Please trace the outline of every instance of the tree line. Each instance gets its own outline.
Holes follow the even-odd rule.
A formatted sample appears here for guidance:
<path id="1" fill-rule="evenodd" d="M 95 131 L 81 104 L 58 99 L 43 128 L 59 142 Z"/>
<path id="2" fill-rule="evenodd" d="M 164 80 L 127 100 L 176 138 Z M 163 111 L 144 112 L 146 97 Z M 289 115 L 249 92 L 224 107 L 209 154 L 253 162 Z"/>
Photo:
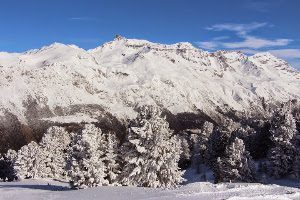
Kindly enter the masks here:
<path id="1" fill-rule="evenodd" d="M 63 127 L 54 126 L 49 128 L 39 143 L 32 142 L 24 146 L 18 151 L 10 150 L 0 158 L 0 178 L 4 181 L 11 181 L 30 178 L 50 178 L 69 181 L 72 188 L 77 189 L 100 186 L 115 185 L 172 188 L 184 182 L 183 174 L 185 168 L 195 168 L 197 173 L 203 173 L 203 179 L 206 179 L 203 166 L 209 167 L 213 171 L 215 182 L 261 182 L 267 176 L 278 178 L 287 177 L 300 179 L 300 134 L 295 121 L 299 122 L 299 111 L 294 109 L 288 104 L 284 104 L 271 111 L 265 121 L 252 116 L 245 117 L 238 123 L 226 117 L 221 125 L 214 125 L 206 120 L 201 129 L 194 133 L 181 132 L 176 134 L 169 128 L 169 124 L 159 108 L 154 106 L 143 106 L 138 109 L 138 117 L 129 123 L 126 133 L 125 141 L 120 141 L 118 135 L 113 132 L 104 132 L 93 124 L 85 124 L 80 131 L 70 133 Z"/>

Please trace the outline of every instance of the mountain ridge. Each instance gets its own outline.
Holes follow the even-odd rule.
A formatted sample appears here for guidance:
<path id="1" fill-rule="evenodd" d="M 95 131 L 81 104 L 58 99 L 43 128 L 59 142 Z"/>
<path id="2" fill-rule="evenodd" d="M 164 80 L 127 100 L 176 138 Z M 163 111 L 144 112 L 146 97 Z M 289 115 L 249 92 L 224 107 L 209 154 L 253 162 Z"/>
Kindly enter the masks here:
<path id="1" fill-rule="evenodd" d="M 0 53 L 0 112 L 8 111 L 16 115 L 25 124 L 28 120 L 25 115 L 27 109 L 26 102 L 34 100 L 40 108 L 48 107 L 54 118 L 54 110 L 58 107 L 66 108 L 72 105 L 84 105 L 93 104 L 103 106 L 106 111 L 121 119 L 135 117 L 134 107 L 140 104 L 156 104 L 168 110 L 172 113 L 204 111 L 206 113 L 214 112 L 216 107 L 227 105 L 237 110 L 246 109 L 261 98 L 272 101 L 286 101 L 300 96 L 300 73 L 285 62 L 269 53 L 260 53 L 249 57 L 240 52 L 232 51 L 218 51 L 210 53 L 197 48 L 187 42 L 168 45 L 150 42 L 146 40 L 129 39 L 119 37 L 94 49 L 86 50 L 76 46 L 56 43 L 37 49 L 27 51 L 23 53 Z"/>

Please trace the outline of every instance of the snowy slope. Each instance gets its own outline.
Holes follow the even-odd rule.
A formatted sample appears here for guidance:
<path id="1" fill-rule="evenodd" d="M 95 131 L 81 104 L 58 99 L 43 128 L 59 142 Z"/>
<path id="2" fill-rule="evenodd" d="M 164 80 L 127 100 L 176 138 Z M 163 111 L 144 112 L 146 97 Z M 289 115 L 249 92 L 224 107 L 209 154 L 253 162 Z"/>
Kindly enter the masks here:
<path id="1" fill-rule="evenodd" d="M 84 190 L 69 190 L 67 184 L 52 181 L 40 180 L 28 180 L 21 182 L 0 183 L 0 200 L 35 200 L 46 199 L 50 200 L 54 199 L 59 200 L 97 200 L 144 200 L 148 199 L 171 200 L 208 200 L 212 199 L 217 200 L 225 199 L 232 200 L 295 200 L 300 198 L 300 189 L 293 187 L 288 187 L 276 185 L 248 184 L 214 184 L 207 182 L 192 183 L 175 189 L 166 190 L 137 187 L 103 187 L 91 188 Z"/>
<path id="2" fill-rule="evenodd" d="M 187 43 L 179 43 L 171 45 L 157 44 L 142 40 L 118 38 L 97 48 L 87 51 L 76 46 L 56 43 L 49 46 L 19 54 L 0 53 L 0 117 L 6 111 L 13 113 L 25 124 L 28 120 L 28 112 L 34 103 L 35 109 L 46 110 L 44 114 L 40 114 L 42 118 L 47 119 L 60 115 L 64 115 L 71 105 L 98 105 L 119 118 L 133 117 L 137 114 L 132 110 L 137 104 L 156 104 L 167 109 L 173 113 L 188 112 L 195 112 L 198 108 L 207 113 L 213 112 L 216 107 L 226 104 L 238 110 L 247 109 L 251 102 L 257 102 L 261 96 L 269 100 L 276 100 L 283 101 L 300 97 L 300 73 L 281 60 L 268 53 L 261 53 L 248 57 L 239 52 L 220 51 L 213 53 L 200 50 Z M 84 115 L 89 114 L 88 120 L 94 120 L 90 117 L 97 114 L 86 111 Z M 82 113 L 72 113 L 72 116 L 82 116 Z"/>

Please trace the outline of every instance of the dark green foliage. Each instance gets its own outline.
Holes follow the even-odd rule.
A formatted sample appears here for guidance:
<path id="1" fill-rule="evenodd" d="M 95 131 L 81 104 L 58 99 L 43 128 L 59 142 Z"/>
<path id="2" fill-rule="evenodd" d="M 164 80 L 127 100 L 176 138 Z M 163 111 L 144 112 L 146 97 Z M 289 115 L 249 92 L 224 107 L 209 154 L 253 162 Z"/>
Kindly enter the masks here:
<path id="1" fill-rule="evenodd" d="M 272 148 L 271 148 L 268 156 L 269 164 L 269 170 L 270 174 L 276 178 L 280 178 L 290 174 L 292 172 L 292 168 L 294 159 L 294 147 L 291 145 L 290 144 L 283 146 L 284 145 L 279 145 Z"/>
<path id="2" fill-rule="evenodd" d="M 243 140 L 239 139 L 240 138 L 235 138 L 235 139 L 231 144 L 227 146 L 223 157 L 218 157 L 216 163 L 216 167 L 214 168 L 215 182 L 251 182 L 255 181 L 255 166 L 253 161 L 248 151 L 246 151 L 245 146 Z"/>
<path id="3" fill-rule="evenodd" d="M 269 170 L 271 175 L 277 178 L 284 177 L 291 174 L 293 170 L 293 163 L 296 157 L 297 153 L 297 147 L 294 139 L 297 135 L 296 125 L 295 120 L 291 113 L 290 107 L 283 107 L 276 110 L 275 111 L 271 120 L 271 124 L 270 131 L 271 135 L 270 139 L 271 139 L 273 143 L 273 147 L 270 149 L 268 157 L 269 163 Z"/>
<path id="4" fill-rule="evenodd" d="M 8 181 L 10 182 L 16 180 L 17 180 L 16 172 L 15 171 L 13 165 L 13 161 L 6 156 L 5 155 L 1 158 L 0 159 L 0 180 L 4 181 L 4 182 Z"/>
<path id="5" fill-rule="evenodd" d="M 224 127 L 215 127 L 212 133 L 209 138 L 208 142 L 208 146 L 206 151 L 205 154 L 205 163 L 214 170 L 216 163 L 218 157 L 223 157 L 227 146 L 229 143 L 231 136 L 231 132 L 227 129 Z"/>

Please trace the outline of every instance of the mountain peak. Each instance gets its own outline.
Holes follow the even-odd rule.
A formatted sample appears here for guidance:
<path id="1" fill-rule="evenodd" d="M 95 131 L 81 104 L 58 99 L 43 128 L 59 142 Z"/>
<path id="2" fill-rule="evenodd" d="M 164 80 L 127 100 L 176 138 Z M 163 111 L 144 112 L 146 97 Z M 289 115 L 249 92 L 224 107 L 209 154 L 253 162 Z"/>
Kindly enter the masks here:
<path id="1" fill-rule="evenodd" d="M 68 48 L 81 49 L 81 48 L 73 44 L 65 44 L 57 42 L 55 42 L 53 43 L 48 46 L 43 47 L 42 50 L 43 48 L 48 49 L 53 49 L 64 48 Z"/>
<path id="2" fill-rule="evenodd" d="M 118 34 L 116 34 L 114 40 L 118 40 L 117 41 L 125 39 L 126 38 Z"/>
<path id="3" fill-rule="evenodd" d="M 34 54 L 44 52 L 52 51 L 56 52 L 61 51 L 68 51 L 66 50 L 71 49 L 84 50 L 75 45 L 71 44 L 72 45 L 68 45 L 61 43 L 55 42 L 49 45 L 45 46 L 44 46 L 38 49 L 34 49 L 26 51 L 24 54 Z"/>

